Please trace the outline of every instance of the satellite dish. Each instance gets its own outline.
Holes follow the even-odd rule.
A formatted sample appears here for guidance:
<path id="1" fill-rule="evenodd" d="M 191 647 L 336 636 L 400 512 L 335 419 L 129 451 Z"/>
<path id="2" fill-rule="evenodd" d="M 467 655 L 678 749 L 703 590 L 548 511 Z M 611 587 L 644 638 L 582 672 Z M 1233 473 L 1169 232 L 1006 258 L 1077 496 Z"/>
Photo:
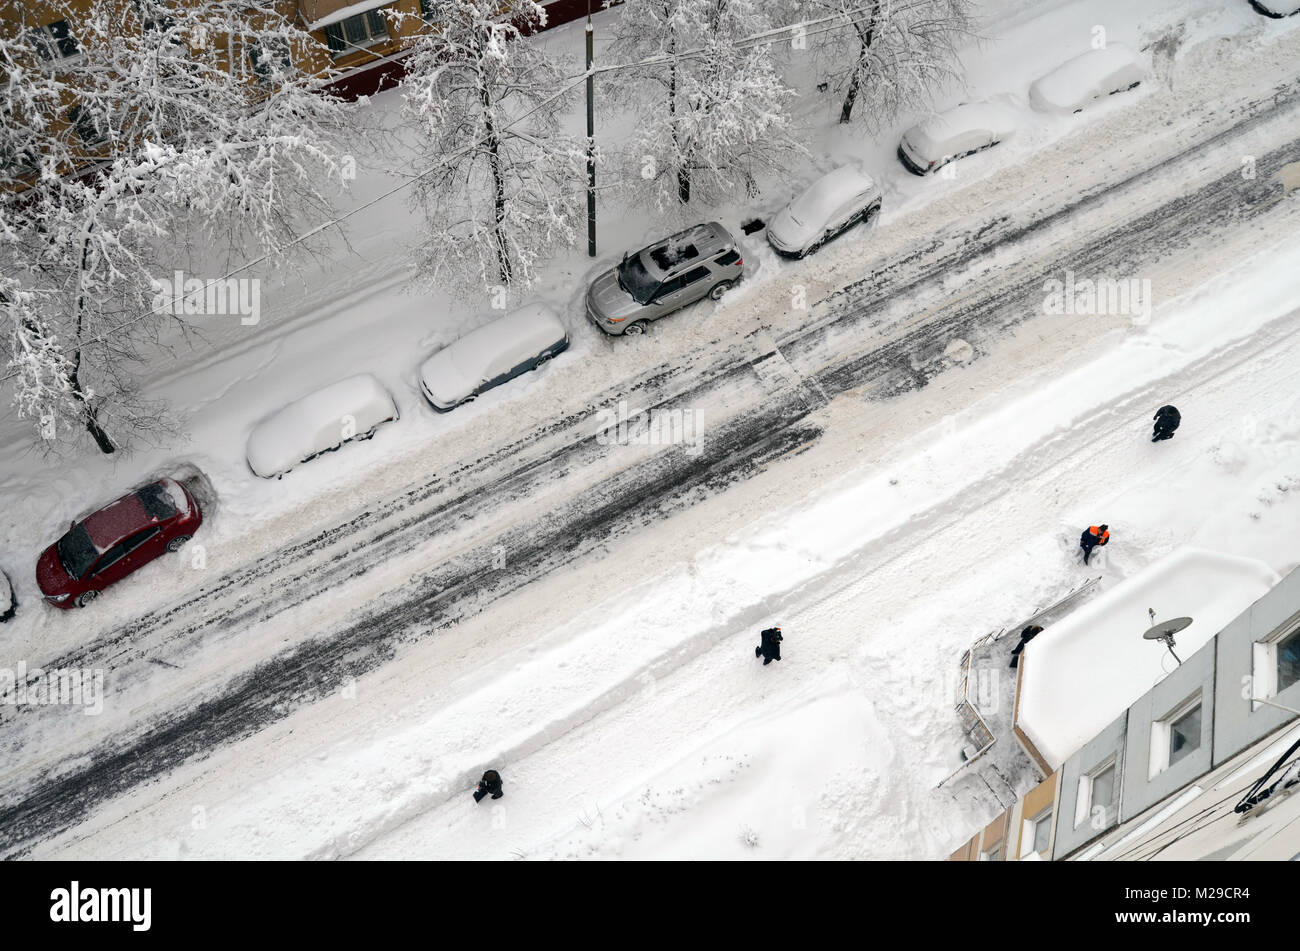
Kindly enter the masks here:
<path id="1" fill-rule="evenodd" d="M 1175 634 L 1181 631 L 1193 623 L 1193 619 L 1186 617 L 1180 617 L 1156 624 L 1143 634 L 1144 639 L 1153 640 L 1163 640 L 1167 637 L 1171 638 Z"/>
<path id="2" fill-rule="evenodd" d="M 1193 619 L 1189 617 L 1178 617 L 1170 620 L 1153 624 L 1143 635 L 1144 639 L 1162 641 L 1180 666 L 1182 661 L 1174 651 L 1175 643 L 1174 634 L 1182 631 L 1193 623 Z M 1155 616 L 1153 610 L 1148 610 L 1153 622 Z"/>

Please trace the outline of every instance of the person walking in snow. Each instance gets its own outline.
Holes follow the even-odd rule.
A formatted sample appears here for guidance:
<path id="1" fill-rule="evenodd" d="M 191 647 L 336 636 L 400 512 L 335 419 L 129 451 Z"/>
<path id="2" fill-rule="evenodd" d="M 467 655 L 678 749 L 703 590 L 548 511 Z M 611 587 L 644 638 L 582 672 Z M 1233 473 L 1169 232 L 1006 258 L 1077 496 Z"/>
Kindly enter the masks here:
<path id="1" fill-rule="evenodd" d="M 1155 422 L 1153 435 L 1151 441 L 1154 442 L 1172 438 L 1181 421 L 1181 415 L 1177 408 L 1171 405 L 1164 405 L 1156 412 L 1153 418 Z"/>
<path id="2" fill-rule="evenodd" d="M 502 780 L 498 771 L 488 769 L 483 775 L 473 795 L 476 802 L 480 802 L 484 797 L 490 794 L 493 800 L 503 797 Z"/>
<path id="3" fill-rule="evenodd" d="M 761 644 L 755 648 L 755 657 L 763 657 L 763 664 L 767 666 L 772 660 L 781 661 L 780 644 L 783 639 L 779 626 L 761 631 Z"/>
<path id="4" fill-rule="evenodd" d="M 1084 553 L 1083 561 L 1086 566 L 1094 548 L 1106 545 L 1109 540 L 1109 532 L 1106 523 L 1099 526 L 1091 526 L 1081 534 L 1080 546 Z"/>
<path id="5" fill-rule="evenodd" d="M 1019 656 L 1029 641 L 1042 632 L 1043 628 L 1037 625 L 1028 625 L 1021 633 L 1020 640 L 1011 652 L 1011 660 L 1009 666 L 1012 668 L 1017 668 Z"/>

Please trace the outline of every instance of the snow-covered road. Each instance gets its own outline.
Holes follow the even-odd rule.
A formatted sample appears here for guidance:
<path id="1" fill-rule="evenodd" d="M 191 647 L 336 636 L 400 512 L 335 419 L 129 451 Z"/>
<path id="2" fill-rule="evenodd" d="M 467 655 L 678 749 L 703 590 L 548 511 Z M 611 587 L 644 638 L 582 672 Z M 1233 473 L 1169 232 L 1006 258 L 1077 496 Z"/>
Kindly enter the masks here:
<path id="1" fill-rule="evenodd" d="M 1219 95 L 1239 69 L 1237 96 L 1215 105 L 1160 94 L 1112 114 L 1037 158 L 1030 186 L 1021 166 L 850 240 L 805 268 L 739 293 L 708 320 L 677 317 L 640 342 L 588 339 L 600 384 L 583 392 L 543 386 L 504 446 L 438 458 L 400 458 L 378 478 L 385 491 L 327 500 L 336 517 L 290 544 L 191 583 L 185 598 L 91 636 L 35 650 L 44 666 L 109 667 L 113 702 L 92 721 L 52 708 L 4 708 L 3 730 L 13 752 L 0 787 L 0 847 L 6 854 L 167 854 L 170 842 L 200 855 L 221 855 L 234 827 L 265 823 L 265 854 L 349 854 L 370 843 L 374 853 L 454 854 L 510 845 L 531 850 L 553 833 L 557 855 L 577 848 L 563 834 L 571 803 L 541 796 L 522 805 L 494 840 L 457 838 L 458 823 L 477 822 L 441 807 L 491 753 L 537 789 L 553 779 L 558 746 L 574 775 L 627 775 L 729 731 L 752 713 L 753 689 L 775 706 L 827 695 L 826 678 L 844 678 L 832 717 L 870 720 L 872 744 L 913 736 L 939 772 L 946 696 L 927 698 L 919 726 L 860 698 L 865 670 L 873 693 L 907 693 L 871 662 L 907 649 L 916 618 L 853 627 L 855 598 L 917 605 L 917 585 L 944 586 L 951 614 L 958 585 L 981 592 L 978 566 L 962 578 L 936 553 L 961 549 L 972 524 L 992 523 L 1003 537 L 1028 538 L 1094 487 L 1093 458 L 1128 460 L 1137 485 L 1155 484 L 1197 445 L 1188 438 L 1161 457 L 1132 458 L 1132 422 L 1184 380 L 1190 406 L 1221 388 L 1231 391 L 1201 411 L 1218 424 L 1280 392 L 1294 392 L 1296 315 L 1274 310 L 1225 328 L 1207 318 L 1200 337 L 1169 342 L 1133 326 L 1132 315 L 1057 317 L 1043 314 L 1043 281 L 1066 271 L 1148 279 L 1164 312 L 1230 261 L 1259 261 L 1295 232 L 1300 213 L 1267 182 L 1300 137 L 1300 107 L 1294 85 L 1252 94 L 1259 65 L 1226 62 Z M 1061 431 L 984 423 L 946 468 L 907 440 L 927 423 L 969 411 L 976 398 L 1059 376 L 1134 332 L 1137 364 L 1170 346 L 1137 386 L 1076 384 L 1079 405 L 1052 403 L 1072 426 Z M 845 538 L 771 542 L 772 577 L 732 576 L 702 553 L 752 513 L 787 510 L 805 488 L 853 477 L 871 523 L 845 517 Z M 736 649 L 726 639 L 780 611 L 786 628 L 817 630 L 819 659 L 776 688 L 727 679 Z M 702 449 L 603 446 L 594 439 L 601 409 L 623 400 L 644 407 L 701 409 L 708 424 Z M 937 854 L 948 840 L 924 835 L 926 812 L 918 806 L 891 841 L 873 826 L 870 854 L 914 854 L 923 841 Z M 347 736 L 358 700 L 366 704 L 364 732 L 383 735 L 386 715 L 407 724 L 348 760 L 328 739 Z M 868 756 L 862 793 L 902 800 L 916 770 L 884 771 Z M 993 617 L 1064 583 L 1058 574 L 1033 592 L 996 593 L 983 610 Z M 971 629 L 947 621 L 949 636 L 934 643 L 935 679 Z M 909 465 L 933 484 L 899 476 L 894 499 L 878 464 Z M 1081 145 L 1103 141 L 1107 161 L 1074 166 Z M 255 793 L 291 764 L 298 774 L 274 797 Z M 434 762 L 413 767 L 411 751 L 442 737 Z M 320 796 L 347 804 L 329 821 L 319 815 Z M 427 701 L 411 706 L 415 677 L 427 677 Z M 821 599 L 834 590 L 838 617 L 827 620 Z M 1253 155 L 1257 177 L 1243 179 L 1241 157 Z M 814 307 L 793 307 L 798 284 Z M 1023 490 L 1006 495 L 1009 466 Z M 391 787 L 369 804 L 361 790 Z"/>

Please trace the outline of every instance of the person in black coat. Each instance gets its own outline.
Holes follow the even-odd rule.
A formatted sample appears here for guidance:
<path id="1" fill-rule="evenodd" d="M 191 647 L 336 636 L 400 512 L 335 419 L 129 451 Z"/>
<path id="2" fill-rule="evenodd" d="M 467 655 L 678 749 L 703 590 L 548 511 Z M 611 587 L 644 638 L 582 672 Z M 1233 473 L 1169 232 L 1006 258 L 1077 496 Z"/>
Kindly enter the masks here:
<path id="1" fill-rule="evenodd" d="M 761 631 L 761 644 L 755 648 L 755 656 L 764 658 L 763 663 L 767 666 L 772 660 L 781 661 L 780 644 L 783 639 L 780 628 L 776 627 Z"/>
<path id="2" fill-rule="evenodd" d="M 1084 554 L 1083 561 L 1086 566 L 1095 547 L 1105 546 L 1109 541 L 1108 525 L 1103 523 L 1099 526 L 1091 526 L 1081 534 L 1080 545 Z"/>
<path id="3" fill-rule="evenodd" d="M 1009 666 L 1012 668 L 1017 668 L 1019 656 L 1029 641 L 1042 632 L 1043 628 L 1037 625 L 1029 625 L 1022 631 L 1019 643 L 1011 650 L 1011 660 Z"/>
<path id="4" fill-rule="evenodd" d="M 481 801 L 486 796 L 490 794 L 493 800 L 503 797 L 502 780 L 498 771 L 488 769 L 483 775 L 473 795 L 476 802 Z"/>
<path id="5" fill-rule="evenodd" d="M 1151 442 L 1159 441 L 1172 438 L 1181 421 L 1181 414 L 1173 405 L 1164 405 L 1154 414 L 1155 425 Z"/>

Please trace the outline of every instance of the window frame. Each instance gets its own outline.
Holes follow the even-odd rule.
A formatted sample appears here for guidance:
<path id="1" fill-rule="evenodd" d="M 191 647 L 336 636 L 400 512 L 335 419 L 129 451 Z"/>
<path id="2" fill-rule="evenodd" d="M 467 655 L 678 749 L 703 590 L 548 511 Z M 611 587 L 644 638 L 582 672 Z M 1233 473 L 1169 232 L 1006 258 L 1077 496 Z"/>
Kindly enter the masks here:
<path id="1" fill-rule="evenodd" d="M 27 29 L 25 34 L 43 63 L 51 65 L 65 64 L 82 56 L 83 52 L 69 21 L 65 17 L 50 23 Z M 55 35 L 53 28 L 59 24 L 64 24 L 64 32 L 62 36 Z M 71 43 L 73 48 L 72 52 L 66 52 L 64 48 L 65 41 Z"/>
<path id="2" fill-rule="evenodd" d="M 66 118 L 69 125 L 80 140 L 88 149 L 95 149 L 109 141 L 110 135 L 108 128 L 100 128 L 93 114 L 89 112 L 83 104 L 75 104 L 67 110 Z M 87 127 L 97 134 L 93 137 L 86 136 Z"/>
<path id="3" fill-rule="evenodd" d="M 1051 821 L 1053 814 L 1053 807 L 1049 807 L 1031 820 L 1033 824 L 1033 836 L 1031 840 L 1031 852 L 1043 855 L 1051 848 Z M 1036 847 L 1040 828 L 1046 830 L 1046 839 L 1041 849 Z"/>
<path id="4" fill-rule="evenodd" d="M 1149 781 L 1165 772 L 1201 749 L 1201 741 L 1205 728 L 1203 691 L 1199 690 L 1174 706 L 1163 717 L 1152 721 L 1149 757 Z M 1198 710 L 1201 716 L 1195 745 L 1187 749 L 1174 759 L 1174 725 Z"/>
<path id="5" fill-rule="evenodd" d="M 383 12 L 389 5 L 387 4 L 343 19 L 323 28 L 331 56 L 336 60 L 353 53 L 362 52 L 392 40 L 393 36 L 388 19 Z M 358 22 L 364 27 L 366 39 L 362 41 L 354 41 L 349 35 L 348 24 Z"/>
<path id="6" fill-rule="evenodd" d="M 1263 706 L 1255 701 L 1262 699 L 1270 699 L 1300 683 L 1300 678 L 1284 686 L 1281 685 L 1281 647 L 1300 635 L 1300 613 L 1289 618 L 1266 636 L 1252 644 L 1251 713 Z"/>

